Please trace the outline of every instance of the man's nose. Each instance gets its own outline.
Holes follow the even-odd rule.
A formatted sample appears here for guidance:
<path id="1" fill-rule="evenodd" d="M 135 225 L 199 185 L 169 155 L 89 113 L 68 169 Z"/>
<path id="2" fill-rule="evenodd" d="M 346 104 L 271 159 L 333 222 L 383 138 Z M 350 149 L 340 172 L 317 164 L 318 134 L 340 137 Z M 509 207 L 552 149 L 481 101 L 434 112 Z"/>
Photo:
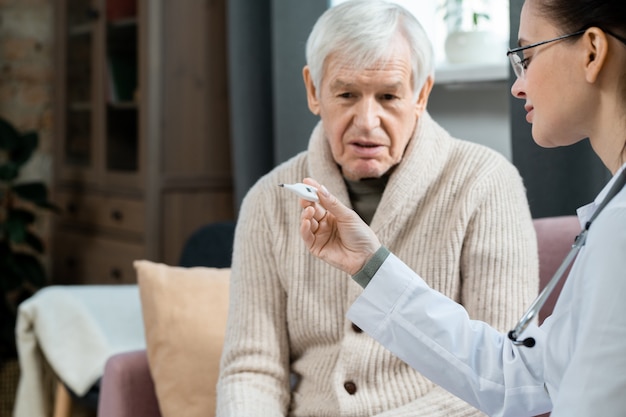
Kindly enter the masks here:
<path id="1" fill-rule="evenodd" d="M 356 112 L 355 119 L 357 127 L 367 130 L 372 130 L 380 125 L 380 116 L 381 106 L 375 98 L 371 97 L 365 97 L 361 99 L 356 107 Z"/>

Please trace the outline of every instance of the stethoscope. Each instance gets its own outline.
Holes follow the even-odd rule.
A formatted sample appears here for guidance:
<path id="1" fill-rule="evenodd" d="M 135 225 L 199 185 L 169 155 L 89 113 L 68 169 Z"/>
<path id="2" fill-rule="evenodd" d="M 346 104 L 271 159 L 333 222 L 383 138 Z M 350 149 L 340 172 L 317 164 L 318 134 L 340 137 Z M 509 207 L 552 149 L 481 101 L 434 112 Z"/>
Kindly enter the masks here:
<path id="1" fill-rule="evenodd" d="M 626 168 L 624 168 L 620 175 L 592 216 L 582 229 L 576 238 L 572 247 L 551 279 L 521 318 L 513 330 L 509 331 L 508 336 L 514 345 L 520 346 L 533 347 L 536 343 L 534 338 L 530 337 L 520 340 L 517 339 L 524 331 L 532 320 L 536 317 L 548 298 L 571 264 L 579 251 L 585 244 L 588 231 L 592 223 L 601 211 L 616 194 L 623 188 L 626 183 Z"/>

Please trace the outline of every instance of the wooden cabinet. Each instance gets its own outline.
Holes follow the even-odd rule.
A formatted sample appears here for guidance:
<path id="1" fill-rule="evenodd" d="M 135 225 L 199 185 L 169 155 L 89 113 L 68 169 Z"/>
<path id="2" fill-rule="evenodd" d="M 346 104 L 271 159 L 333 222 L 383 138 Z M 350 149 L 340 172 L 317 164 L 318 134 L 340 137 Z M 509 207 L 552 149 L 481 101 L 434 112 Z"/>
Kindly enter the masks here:
<path id="1" fill-rule="evenodd" d="M 135 280 L 132 261 L 140 258 L 176 265 L 184 241 L 198 227 L 209 222 L 234 218 L 229 141 L 226 60 L 225 0 L 62 0 L 57 3 L 58 38 L 55 120 L 56 129 L 54 162 L 53 199 L 64 211 L 56 218 L 52 241 L 52 278 L 54 283 L 129 283 Z"/>

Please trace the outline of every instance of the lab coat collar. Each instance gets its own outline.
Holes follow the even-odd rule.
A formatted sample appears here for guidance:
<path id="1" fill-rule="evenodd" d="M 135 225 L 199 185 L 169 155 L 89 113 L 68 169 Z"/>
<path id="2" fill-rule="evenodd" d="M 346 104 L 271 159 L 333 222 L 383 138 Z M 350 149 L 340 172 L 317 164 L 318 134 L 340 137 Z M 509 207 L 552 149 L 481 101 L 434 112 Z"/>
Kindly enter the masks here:
<path id="1" fill-rule="evenodd" d="M 588 204 L 577 209 L 577 214 L 579 222 L 582 228 L 584 228 L 586 224 L 594 214 L 597 208 L 606 197 L 609 191 L 617 179 L 620 174 L 626 167 L 626 163 L 622 165 L 611 179 L 605 186 L 597 196 L 594 201 Z"/>

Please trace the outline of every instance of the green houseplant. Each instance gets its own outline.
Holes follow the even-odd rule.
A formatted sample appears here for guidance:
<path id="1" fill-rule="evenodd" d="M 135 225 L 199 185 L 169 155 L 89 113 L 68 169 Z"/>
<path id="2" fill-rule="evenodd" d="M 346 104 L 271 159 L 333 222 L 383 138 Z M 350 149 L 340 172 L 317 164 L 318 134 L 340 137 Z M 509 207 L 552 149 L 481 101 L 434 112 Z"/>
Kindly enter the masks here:
<path id="1" fill-rule="evenodd" d="M 441 6 L 443 11 L 448 33 L 444 44 L 447 60 L 454 64 L 477 64 L 500 61 L 501 53 L 498 37 L 484 23 L 491 19 L 487 2 L 483 0 L 443 0 Z"/>
<path id="2" fill-rule="evenodd" d="M 46 274 L 40 258 L 44 251 L 44 245 L 41 239 L 33 232 L 32 228 L 41 210 L 58 210 L 56 206 L 49 202 L 46 184 L 40 181 L 28 182 L 18 182 L 20 170 L 31 157 L 38 146 L 38 134 L 34 132 L 20 133 L 6 119 L 0 118 L 0 359 L 16 357 L 15 334 L 15 326 L 17 315 L 17 305 L 47 283 Z"/>
<path id="3" fill-rule="evenodd" d="M 442 6 L 444 13 L 444 18 L 448 26 L 448 31 L 457 31 L 465 29 L 477 30 L 481 21 L 490 19 L 490 15 L 485 12 L 469 6 L 470 1 L 466 0 L 444 0 Z"/>

